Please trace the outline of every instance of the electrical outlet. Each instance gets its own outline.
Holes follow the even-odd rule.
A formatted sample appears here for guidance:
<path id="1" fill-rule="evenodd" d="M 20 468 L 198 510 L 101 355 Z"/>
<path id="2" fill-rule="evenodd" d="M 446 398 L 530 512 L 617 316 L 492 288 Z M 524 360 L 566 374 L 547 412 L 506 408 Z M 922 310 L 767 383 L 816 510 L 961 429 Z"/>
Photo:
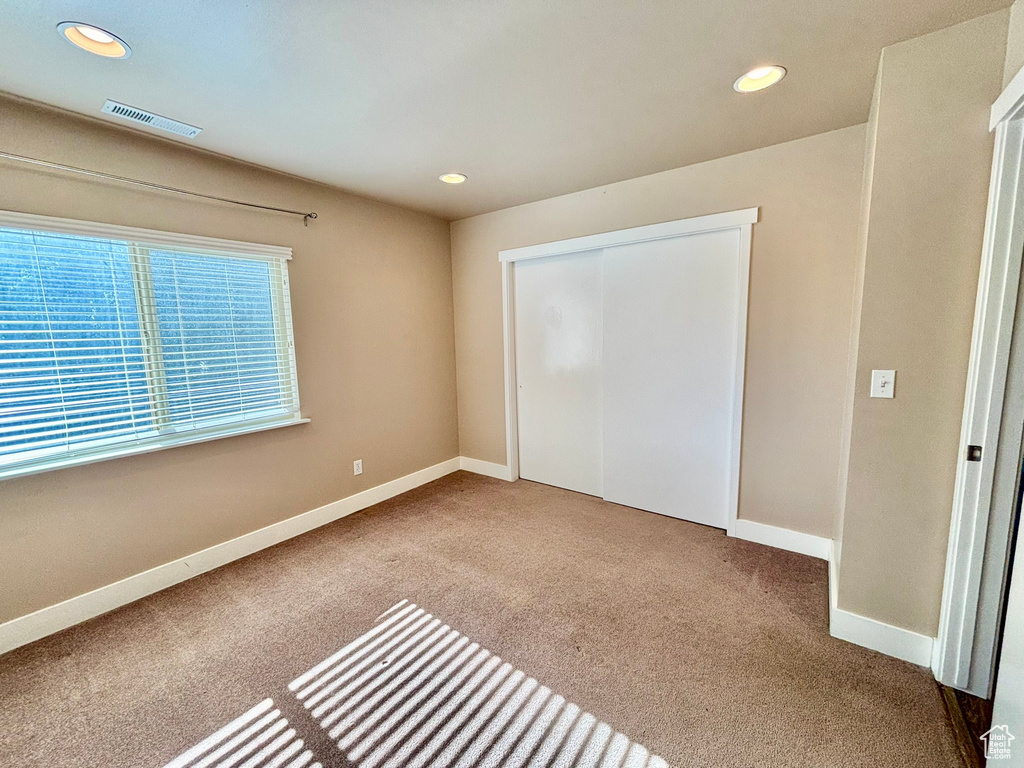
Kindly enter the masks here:
<path id="1" fill-rule="evenodd" d="M 363 471 L 362 459 L 358 459 L 353 462 L 353 469 L 354 475 L 361 475 Z"/>

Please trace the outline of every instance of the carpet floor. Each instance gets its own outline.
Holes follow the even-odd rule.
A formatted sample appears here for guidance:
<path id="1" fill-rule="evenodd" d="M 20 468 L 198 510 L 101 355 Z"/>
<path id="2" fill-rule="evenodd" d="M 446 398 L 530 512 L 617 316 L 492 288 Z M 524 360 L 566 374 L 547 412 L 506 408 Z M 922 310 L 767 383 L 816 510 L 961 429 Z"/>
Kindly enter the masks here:
<path id="1" fill-rule="evenodd" d="M 0 766 L 145 766 L 213 764 L 217 738 L 227 745 L 249 720 L 273 731 L 234 764 L 253 763 L 279 739 L 301 765 L 360 766 L 363 753 L 397 765 L 415 761 L 417 751 L 400 751 L 413 724 L 430 716 L 451 730 L 466 709 L 441 696 L 447 680 L 497 656 L 509 700 L 520 701 L 504 720 L 476 717 L 492 734 L 485 746 L 467 741 L 454 758 L 464 764 L 512 764 L 511 754 L 525 742 L 499 723 L 523 722 L 522 733 L 537 732 L 534 758 L 568 706 L 593 715 L 590 732 L 608 735 L 593 764 L 629 764 L 629 755 L 657 755 L 674 766 L 961 766 L 939 691 L 928 671 L 831 638 L 828 633 L 828 582 L 825 562 L 726 537 L 723 532 L 525 481 L 510 484 L 461 472 L 0 657 Z M 397 628 L 389 651 L 380 636 L 415 609 L 445 625 L 419 624 L 430 644 L 403 645 Z M 315 677 L 337 694 L 326 700 L 349 710 L 317 715 L 298 701 Z M 382 752 L 359 735 L 380 732 L 397 751 Z M 345 752 L 322 722 L 327 716 L 343 742 L 363 744 L 361 752 Z M 589 735 L 565 762 L 580 764 L 595 738 Z M 402 697 L 386 705 L 389 681 L 404 686 Z M 476 713 L 492 706 L 486 694 L 476 695 Z M 536 726 L 549 710 L 551 725 Z"/>

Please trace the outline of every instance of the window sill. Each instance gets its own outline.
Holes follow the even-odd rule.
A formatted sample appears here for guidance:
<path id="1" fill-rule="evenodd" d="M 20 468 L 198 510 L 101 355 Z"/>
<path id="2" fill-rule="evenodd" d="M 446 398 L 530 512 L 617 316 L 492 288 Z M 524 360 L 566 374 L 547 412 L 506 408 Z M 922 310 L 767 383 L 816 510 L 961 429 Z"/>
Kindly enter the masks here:
<path id="1" fill-rule="evenodd" d="M 72 456 L 55 457 L 24 464 L 0 468 L 0 481 L 119 458 L 165 450 L 171 448 L 281 428 L 299 424 L 309 423 L 310 419 L 299 416 L 290 416 L 277 420 L 267 420 L 257 423 L 227 425 L 187 434 L 170 435 L 153 438 L 131 444 L 85 452 Z"/>

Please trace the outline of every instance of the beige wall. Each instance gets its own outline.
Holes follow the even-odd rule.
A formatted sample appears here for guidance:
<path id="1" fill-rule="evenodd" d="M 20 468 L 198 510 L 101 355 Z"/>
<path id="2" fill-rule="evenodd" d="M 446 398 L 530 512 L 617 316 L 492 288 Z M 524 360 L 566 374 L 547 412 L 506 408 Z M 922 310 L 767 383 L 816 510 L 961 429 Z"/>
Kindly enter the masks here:
<path id="1" fill-rule="evenodd" d="M 857 244 L 857 264 L 854 283 L 854 293 L 847 361 L 844 412 L 839 462 L 839 476 L 836 489 L 837 493 L 836 516 L 832 531 L 833 544 L 832 555 L 837 569 L 841 560 L 842 528 L 845 510 L 852 428 L 856 390 L 856 375 L 857 353 L 862 305 L 867 243 L 867 226 L 871 208 L 872 187 L 875 151 L 878 129 L 879 82 L 876 78 L 866 131 L 865 148 L 860 205 L 859 232 Z"/>
<path id="2" fill-rule="evenodd" d="M 0 209 L 292 246 L 290 273 L 300 394 L 308 424 L 0 482 L 0 623 L 458 455 L 449 229 L 445 221 L 352 196 L 339 191 L 51 111 L 0 98 L 0 132 L 5 150 L 270 205 L 317 210 L 319 218 L 304 229 L 301 219 L 109 184 L 0 162 Z M 364 458 L 365 474 L 353 478 L 351 464 L 356 457 Z"/>
<path id="3" fill-rule="evenodd" d="M 740 517 L 830 537 L 836 501 L 844 385 L 853 297 L 858 215 L 864 153 L 864 126 L 855 127 L 452 223 L 452 254 L 455 297 L 460 449 L 463 455 L 505 464 L 501 296 L 498 250 L 734 209 L 761 206 L 761 221 L 754 225 L 742 455 Z"/>
<path id="4" fill-rule="evenodd" d="M 1001 89 L 1009 11 L 1002 11 L 883 50 L 872 122 L 876 123 L 863 254 L 863 291 L 857 343 L 852 425 L 839 577 L 839 605 L 844 609 L 931 636 L 937 627 L 991 161 L 992 139 L 987 127 L 989 108 Z M 895 400 L 869 399 L 871 369 L 897 369 Z"/>
<path id="5" fill-rule="evenodd" d="M 1016 0 L 1010 9 L 1002 85 L 1005 87 L 1010 81 L 1024 66 L 1024 0 Z"/>

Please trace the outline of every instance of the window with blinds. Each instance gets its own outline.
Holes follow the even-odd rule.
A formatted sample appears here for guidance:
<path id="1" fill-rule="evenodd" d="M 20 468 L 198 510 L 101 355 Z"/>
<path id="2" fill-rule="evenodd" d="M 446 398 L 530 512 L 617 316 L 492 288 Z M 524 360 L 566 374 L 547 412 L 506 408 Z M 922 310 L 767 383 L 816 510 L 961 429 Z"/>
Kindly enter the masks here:
<path id="1" fill-rule="evenodd" d="M 9 214 L 0 216 L 0 478 L 300 422 L 287 273 L 288 249 Z M 4 225 L 11 219 L 38 227 Z"/>

